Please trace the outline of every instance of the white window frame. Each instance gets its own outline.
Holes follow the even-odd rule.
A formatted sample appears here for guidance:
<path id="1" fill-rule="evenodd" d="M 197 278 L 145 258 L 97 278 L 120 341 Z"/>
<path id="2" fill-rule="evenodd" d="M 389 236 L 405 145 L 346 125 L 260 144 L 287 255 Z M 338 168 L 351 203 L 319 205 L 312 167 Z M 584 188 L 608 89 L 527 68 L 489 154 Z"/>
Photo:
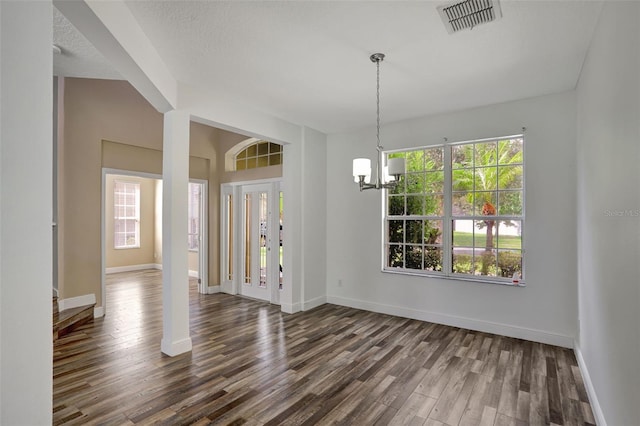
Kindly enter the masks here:
<path id="1" fill-rule="evenodd" d="M 141 243 L 140 238 L 140 182 L 135 182 L 123 180 L 114 180 L 114 198 L 113 202 L 114 216 L 114 249 L 120 250 L 125 249 L 135 249 L 140 248 Z M 134 206 L 135 213 L 133 217 L 125 216 L 121 217 L 117 214 L 119 205 L 117 199 L 118 189 L 119 185 L 133 186 L 135 198 L 133 208 Z M 119 220 L 135 220 L 135 240 L 134 244 L 129 244 L 119 245 L 117 243 L 118 239 L 118 235 L 124 232 L 118 232 L 116 224 Z M 125 203 L 123 206 L 125 209 L 130 206 Z"/>
<path id="2" fill-rule="evenodd" d="M 381 271 L 387 273 L 420 276 L 516 286 L 525 286 L 525 270 L 526 260 L 524 231 L 525 225 L 526 186 L 525 181 L 526 171 L 525 138 L 524 133 L 506 136 L 453 142 L 443 144 L 414 147 L 384 151 L 385 159 L 388 154 L 400 152 L 407 152 L 426 149 L 443 148 L 444 176 L 444 187 L 442 243 L 442 271 L 432 271 L 391 267 L 387 266 L 388 258 L 387 248 L 389 244 L 389 236 L 387 228 L 388 210 L 388 189 L 382 190 L 382 236 Z M 506 216 L 496 215 L 490 217 L 496 222 L 503 220 L 517 220 L 521 222 L 521 234 L 522 276 L 518 282 L 514 282 L 512 277 L 504 277 L 454 273 L 452 266 L 453 233 L 451 228 L 452 220 L 486 220 L 486 216 L 471 215 L 467 216 L 452 216 L 452 196 L 453 192 L 451 159 L 452 147 L 468 144 L 506 140 L 507 139 L 523 139 L 523 158 L 522 165 L 523 169 L 522 182 L 522 214 Z M 403 220 L 440 220 L 435 216 L 408 216 L 404 215 Z"/>
<path id="3" fill-rule="evenodd" d="M 194 237 L 197 245 L 194 249 L 189 243 L 188 251 L 193 252 L 198 252 L 200 244 L 200 235 L 202 230 L 198 229 L 198 232 L 192 232 L 192 225 L 194 220 L 197 228 L 200 227 L 202 211 L 203 206 L 200 203 L 202 199 L 202 194 L 197 195 L 197 200 L 194 200 L 194 195 L 192 191 L 196 188 L 203 190 L 203 185 L 199 183 L 189 182 L 188 201 L 188 241 L 191 242 Z"/>

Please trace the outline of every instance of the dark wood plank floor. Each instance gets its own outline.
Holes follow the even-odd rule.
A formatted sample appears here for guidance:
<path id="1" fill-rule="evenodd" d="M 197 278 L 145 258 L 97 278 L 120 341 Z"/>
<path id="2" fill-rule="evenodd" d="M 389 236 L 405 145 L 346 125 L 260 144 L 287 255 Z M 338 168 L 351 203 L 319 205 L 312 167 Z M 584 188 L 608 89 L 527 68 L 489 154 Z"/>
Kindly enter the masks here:
<path id="1" fill-rule="evenodd" d="M 172 358 L 160 354 L 162 310 L 160 270 L 108 275 L 108 315 L 82 327 L 57 341 L 54 347 L 54 424 L 231 424 L 235 425 L 326 424 L 355 425 L 393 424 L 410 425 L 595 425 L 580 371 L 571 350 L 515 339 L 331 305 L 292 315 L 282 314 L 277 306 L 224 294 L 198 295 L 192 282 L 190 295 L 192 352 Z"/>

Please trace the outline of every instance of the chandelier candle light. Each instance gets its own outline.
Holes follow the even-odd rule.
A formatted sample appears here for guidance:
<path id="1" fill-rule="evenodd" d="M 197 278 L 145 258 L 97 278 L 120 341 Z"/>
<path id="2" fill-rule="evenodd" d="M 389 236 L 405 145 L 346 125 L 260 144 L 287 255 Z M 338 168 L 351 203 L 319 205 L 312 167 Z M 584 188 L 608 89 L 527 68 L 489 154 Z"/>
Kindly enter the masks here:
<path id="1" fill-rule="evenodd" d="M 386 167 L 383 164 L 383 148 L 380 142 L 380 64 L 386 56 L 381 53 L 376 53 L 370 56 L 370 60 L 376 64 L 377 70 L 377 89 L 376 93 L 377 107 L 377 152 L 376 175 L 375 183 L 371 183 L 371 178 L 372 172 L 370 159 L 366 158 L 357 158 L 353 160 L 353 171 L 354 181 L 359 184 L 360 191 L 368 189 L 393 189 L 398 183 L 400 178 L 405 172 L 405 165 L 404 158 L 388 158 Z"/>

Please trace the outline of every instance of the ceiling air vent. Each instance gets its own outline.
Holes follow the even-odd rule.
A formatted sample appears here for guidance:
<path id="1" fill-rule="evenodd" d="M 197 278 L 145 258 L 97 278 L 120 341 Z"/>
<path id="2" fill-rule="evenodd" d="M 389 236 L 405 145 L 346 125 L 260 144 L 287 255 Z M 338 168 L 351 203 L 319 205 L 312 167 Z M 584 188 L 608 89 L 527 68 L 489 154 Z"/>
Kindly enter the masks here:
<path id="1" fill-rule="evenodd" d="M 472 29 L 476 26 L 499 19 L 502 15 L 499 0 L 465 0 L 436 7 L 447 29 L 449 34 L 465 29 Z"/>

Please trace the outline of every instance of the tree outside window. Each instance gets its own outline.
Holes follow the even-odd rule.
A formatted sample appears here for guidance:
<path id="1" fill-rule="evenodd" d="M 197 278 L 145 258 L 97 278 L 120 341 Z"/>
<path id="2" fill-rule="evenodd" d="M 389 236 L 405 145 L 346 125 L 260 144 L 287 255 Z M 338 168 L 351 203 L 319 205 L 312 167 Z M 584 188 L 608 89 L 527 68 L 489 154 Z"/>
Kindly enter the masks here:
<path id="1" fill-rule="evenodd" d="M 406 173 L 395 189 L 387 191 L 385 223 L 386 227 L 385 242 L 386 258 L 385 269 L 400 272 L 468 276 L 508 281 L 516 272 L 522 276 L 523 255 L 522 234 L 524 219 L 524 161 L 523 136 L 512 137 L 420 148 L 390 153 L 389 157 L 404 157 L 406 164 Z"/>

